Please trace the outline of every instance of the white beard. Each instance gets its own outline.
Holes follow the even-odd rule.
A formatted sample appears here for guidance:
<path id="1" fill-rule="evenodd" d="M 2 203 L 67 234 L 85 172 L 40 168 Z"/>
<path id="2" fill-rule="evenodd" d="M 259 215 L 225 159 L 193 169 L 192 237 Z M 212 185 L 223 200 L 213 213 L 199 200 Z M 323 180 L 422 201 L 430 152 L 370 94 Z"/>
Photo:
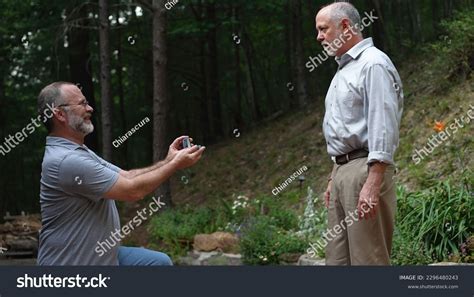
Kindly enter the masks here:
<path id="1" fill-rule="evenodd" d="M 76 115 L 71 113 L 68 113 L 68 124 L 72 129 L 85 135 L 87 135 L 93 132 L 94 131 L 94 127 L 92 123 L 86 123 L 84 119 L 79 116 Z"/>

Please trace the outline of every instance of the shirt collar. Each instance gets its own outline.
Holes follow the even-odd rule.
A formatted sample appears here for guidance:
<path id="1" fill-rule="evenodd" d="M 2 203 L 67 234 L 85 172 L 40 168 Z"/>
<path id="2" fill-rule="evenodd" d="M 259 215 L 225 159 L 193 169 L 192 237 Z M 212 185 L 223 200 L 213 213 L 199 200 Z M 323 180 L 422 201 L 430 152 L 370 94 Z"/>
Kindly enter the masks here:
<path id="1" fill-rule="evenodd" d="M 345 66 L 351 59 L 357 59 L 359 55 L 363 52 L 368 48 L 374 46 L 372 38 L 366 38 L 354 46 L 348 51 L 343 55 L 340 57 L 336 57 L 336 61 L 339 65 L 341 67 Z"/>
<path id="2" fill-rule="evenodd" d="M 60 146 L 71 150 L 82 149 L 86 149 L 85 145 L 82 146 L 65 138 L 61 137 L 53 136 L 47 136 L 46 139 L 46 146 Z"/>

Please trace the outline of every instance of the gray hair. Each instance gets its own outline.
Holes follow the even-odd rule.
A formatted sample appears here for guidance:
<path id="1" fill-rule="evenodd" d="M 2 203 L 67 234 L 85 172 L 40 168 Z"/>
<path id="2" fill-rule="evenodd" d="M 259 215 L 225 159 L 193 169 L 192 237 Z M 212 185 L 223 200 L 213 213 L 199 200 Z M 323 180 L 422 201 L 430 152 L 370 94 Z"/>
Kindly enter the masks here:
<path id="1" fill-rule="evenodd" d="M 331 20 L 339 24 L 342 20 L 342 19 L 346 18 L 349 20 L 350 24 L 355 32 L 360 32 L 361 17 L 357 9 L 351 3 L 347 2 L 336 2 L 323 7 L 323 9 L 328 9 Z"/>
<path id="2" fill-rule="evenodd" d="M 61 82 L 55 82 L 50 84 L 42 89 L 38 96 L 37 109 L 38 107 L 38 114 L 43 117 L 45 114 L 45 110 L 50 108 L 47 106 L 57 107 L 62 104 L 65 104 L 65 100 L 62 93 L 61 88 L 64 85 L 73 85 L 73 83 L 60 81 Z M 48 132 L 52 132 L 52 118 L 46 118 L 46 121 L 44 121 L 44 124 L 48 131 Z"/>

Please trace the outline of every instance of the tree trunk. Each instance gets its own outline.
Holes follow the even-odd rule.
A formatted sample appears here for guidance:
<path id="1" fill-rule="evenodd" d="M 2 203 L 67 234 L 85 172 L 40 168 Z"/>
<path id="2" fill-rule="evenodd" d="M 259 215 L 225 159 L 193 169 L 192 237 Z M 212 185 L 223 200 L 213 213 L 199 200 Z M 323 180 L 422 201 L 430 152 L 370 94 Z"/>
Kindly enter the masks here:
<path id="1" fill-rule="evenodd" d="M 295 63 L 294 62 L 293 51 L 294 53 L 294 37 L 292 33 L 292 20 L 291 5 L 290 0 L 288 0 L 285 5 L 288 12 L 285 16 L 285 41 L 286 39 L 285 46 L 285 55 L 287 63 L 287 82 L 285 82 L 285 90 L 288 94 L 287 101 L 282 106 L 285 111 L 289 110 L 295 106 L 294 102 L 296 102 L 295 98 L 295 92 L 290 91 L 291 86 L 290 83 L 293 84 L 293 71 Z"/>
<path id="2" fill-rule="evenodd" d="M 380 1 L 378 0 L 370 0 L 368 4 L 369 10 L 370 12 L 373 8 L 375 10 L 375 14 L 380 18 L 374 22 L 372 25 L 373 30 L 374 38 L 377 43 L 377 47 L 381 49 L 382 51 L 386 51 L 388 46 L 385 31 L 384 20 L 384 16 Z"/>
<path id="3" fill-rule="evenodd" d="M 206 38 L 203 34 L 199 34 L 198 40 L 199 48 L 199 67 L 200 75 L 202 82 L 200 85 L 200 97 L 198 98 L 199 106 L 199 110 L 198 117 L 200 129 L 199 129 L 202 134 L 202 139 L 204 143 L 208 143 L 212 142 L 213 132 L 213 123 L 214 121 L 212 113 L 213 112 L 209 113 L 208 104 L 208 89 L 206 63 L 207 59 L 206 52 Z M 203 16 L 204 18 L 203 5 L 202 0 L 198 0 L 194 6 L 192 2 L 189 4 L 198 23 L 201 31 L 200 33 L 204 33 Z"/>
<path id="4" fill-rule="evenodd" d="M 85 143 L 87 147 L 94 151 L 98 151 L 99 147 L 98 142 L 98 136 L 97 107 L 93 89 L 91 57 L 89 50 L 89 45 L 90 39 L 88 30 L 83 28 L 88 25 L 87 16 L 87 6 L 81 5 L 79 10 L 76 11 L 77 15 L 75 16 L 70 16 L 78 26 L 70 29 L 68 33 L 69 48 L 68 53 L 69 64 L 70 80 L 81 88 L 83 94 L 89 102 L 89 104 L 95 111 L 92 116 L 91 120 L 95 128 L 94 131 L 85 138 Z"/>
<path id="5" fill-rule="evenodd" d="M 316 7 L 314 1 L 308 1 L 309 10 L 308 15 L 309 13 L 309 18 L 314 22 L 316 15 L 318 11 L 317 12 Z"/>
<path id="6" fill-rule="evenodd" d="M 206 49 L 205 38 L 199 37 L 200 49 L 200 61 L 199 59 L 201 77 L 203 81 L 201 85 L 200 92 L 201 93 L 200 100 L 200 111 L 199 116 L 200 114 L 203 130 L 204 130 L 203 135 L 205 143 L 210 143 L 213 136 L 213 118 L 212 113 L 208 113 L 208 88 L 206 70 Z"/>
<path id="7" fill-rule="evenodd" d="M 447 18 L 451 17 L 453 13 L 453 1 L 451 0 L 445 0 L 443 1 L 444 7 L 444 17 Z"/>
<path id="8" fill-rule="evenodd" d="M 234 123 L 235 128 L 242 129 L 244 125 L 243 121 L 241 104 L 242 104 L 241 76 L 241 70 L 240 66 L 241 62 L 240 55 L 240 44 L 236 44 L 234 45 L 235 77 L 236 100 L 235 104 Z M 235 22 L 239 23 L 239 7 L 235 5 L 232 9 L 233 18 Z M 234 34 L 239 35 L 239 30 L 238 25 L 234 25 L 233 30 Z"/>
<path id="9" fill-rule="evenodd" d="M 8 73 L 6 67 L 5 68 L 6 62 L 5 56 L 0 55 L 0 137 L 2 144 L 5 139 L 6 131 L 5 132 L 6 124 L 5 112 L 7 108 L 5 93 L 5 85 L 4 80 L 7 76 L 6 73 Z M 9 200 L 8 198 L 8 194 L 10 190 L 6 185 L 7 182 L 5 177 L 0 179 L 0 194 L 2 198 L 0 201 L 0 213 L 4 214 L 7 209 Z M 0 154 L 0 164 L 1 168 L 6 168 L 9 164 L 8 160 L 4 156 Z M 3 55 L 3 51 L 1 48 L 0 51 Z M 1 36 L 0 40 L 3 41 Z"/>
<path id="10" fill-rule="evenodd" d="M 207 56 L 208 65 L 207 69 L 207 73 L 208 113 L 212 114 L 211 131 L 214 133 L 210 133 L 213 141 L 219 138 L 223 135 L 222 126 L 222 117 L 220 97 L 219 86 L 218 61 L 217 36 L 217 26 L 215 2 L 211 0 L 206 6 L 207 21 L 211 24 L 207 34 L 208 55 Z"/>
<path id="11" fill-rule="evenodd" d="M 153 111 L 153 157 L 154 163 L 165 158 L 167 154 L 167 125 L 166 118 L 168 110 L 168 103 L 166 83 L 167 83 L 167 62 L 166 25 L 165 0 L 153 0 L 153 23 L 152 27 L 153 35 Z M 155 193 L 156 196 L 161 198 L 168 208 L 172 206 L 171 191 L 169 179 L 159 187 Z"/>
<path id="12" fill-rule="evenodd" d="M 415 1 L 409 1 L 408 4 L 409 13 L 411 26 L 412 30 L 411 31 L 412 33 L 411 38 L 412 42 L 424 41 L 424 36 L 421 32 L 421 27 L 420 10 L 417 2 Z"/>
<path id="13" fill-rule="evenodd" d="M 249 108 L 250 118 L 252 122 L 254 122 L 261 117 L 260 112 L 256 100 L 257 96 L 256 89 L 256 81 L 254 71 L 253 54 L 253 50 L 251 44 L 251 40 L 249 35 L 246 31 L 244 26 L 242 29 L 243 39 L 241 43 L 244 49 L 245 59 L 246 57 L 247 71 L 246 75 L 247 83 L 247 103 Z"/>
<path id="14" fill-rule="evenodd" d="M 108 18 L 109 14 L 108 0 L 99 0 L 99 19 L 100 23 L 99 30 L 99 40 L 100 62 L 100 75 L 101 97 L 102 140 L 102 154 L 104 159 L 111 161 L 112 157 L 112 104 L 110 78 L 110 55 L 109 32 L 109 22 Z"/>
<path id="15" fill-rule="evenodd" d="M 117 31 L 117 64 L 116 68 L 117 76 L 118 93 L 120 105 L 120 114 L 122 126 L 120 135 L 124 135 L 127 131 L 127 124 L 125 106 L 125 102 L 123 84 L 123 74 L 122 67 L 123 67 L 121 42 L 122 38 L 122 30 L 120 27 Z M 128 142 L 126 142 L 121 146 L 123 146 L 124 156 L 122 160 L 124 168 L 128 168 Z M 119 16 L 118 12 L 116 16 L 117 24 Z"/>
<path id="16" fill-rule="evenodd" d="M 292 83 L 297 85 L 296 86 L 298 98 L 298 106 L 301 107 L 307 105 L 308 101 L 307 84 L 305 74 L 306 70 L 304 64 L 305 64 L 304 59 L 302 24 L 301 0 L 291 0 L 292 24 L 293 33 L 295 42 L 294 47 L 294 55 L 296 64 L 295 72 L 296 70 L 296 82 Z"/>
<path id="17" fill-rule="evenodd" d="M 438 31 L 438 23 L 440 18 L 439 9 L 439 5 L 438 0 L 431 0 L 432 18 L 432 23 L 433 31 L 435 34 L 436 36 L 436 32 Z M 437 35 L 436 37 L 438 37 Z"/>

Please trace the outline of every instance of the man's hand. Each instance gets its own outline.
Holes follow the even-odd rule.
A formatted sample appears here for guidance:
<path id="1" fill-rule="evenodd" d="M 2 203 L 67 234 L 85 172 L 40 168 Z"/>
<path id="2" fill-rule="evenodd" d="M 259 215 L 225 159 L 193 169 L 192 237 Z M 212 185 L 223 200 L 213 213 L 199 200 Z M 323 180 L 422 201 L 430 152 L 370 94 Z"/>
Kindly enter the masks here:
<path id="1" fill-rule="evenodd" d="M 158 186 L 164 182 L 179 169 L 183 169 L 192 166 L 200 159 L 205 147 L 198 148 L 198 146 L 193 146 L 188 148 L 182 149 L 182 140 L 187 136 L 181 136 L 174 141 L 171 145 L 166 159 L 146 168 L 127 171 L 121 170 L 119 178 L 108 192 L 104 194 L 105 198 L 124 201 L 136 201 L 155 190 Z"/>
<path id="2" fill-rule="evenodd" d="M 375 218 L 379 202 L 381 186 L 384 177 L 384 173 L 387 166 L 387 164 L 381 163 L 377 162 L 379 163 L 375 163 L 369 167 L 369 174 L 365 183 L 360 193 L 358 203 L 357 210 L 359 218 L 370 219 Z"/>
<path id="3" fill-rule="evenodd" d="M 202 154 L 205 149 L 205 147 L 198 148 L 198 146 L 193 145 L 193 146 L 188 148 L 182 149 L 177 152 L 175 156 L 170 162 L 174 165 L 176 169 L 184 169 L 193 165 L 201 158 Z"/>
<path id="4" fill-rule="evenodd" d="M 331 178 L 328 182 L 328 185 L 326 190 L 324 194 L 325 201 L 325 205 L 327 209 L 329 207 L 330 193 L 331 189 L 332 181 Z"/>
<path id="5" fill-rule="evenodd" d="M 184 147 L 182 147 L 182 142 L 184 138 L 189 137 L 187 136 L 181 136 L 177 138 L 173 141 L 173 143 L 169 146 L 169 150 L 166 158 L 164 159 L 168 162 L 174 159 L 174 158 L 179 151 L 180 150 Z M 189 138 L 191 145 L 193 140 L 192 138 L 191 138 Z"/>

